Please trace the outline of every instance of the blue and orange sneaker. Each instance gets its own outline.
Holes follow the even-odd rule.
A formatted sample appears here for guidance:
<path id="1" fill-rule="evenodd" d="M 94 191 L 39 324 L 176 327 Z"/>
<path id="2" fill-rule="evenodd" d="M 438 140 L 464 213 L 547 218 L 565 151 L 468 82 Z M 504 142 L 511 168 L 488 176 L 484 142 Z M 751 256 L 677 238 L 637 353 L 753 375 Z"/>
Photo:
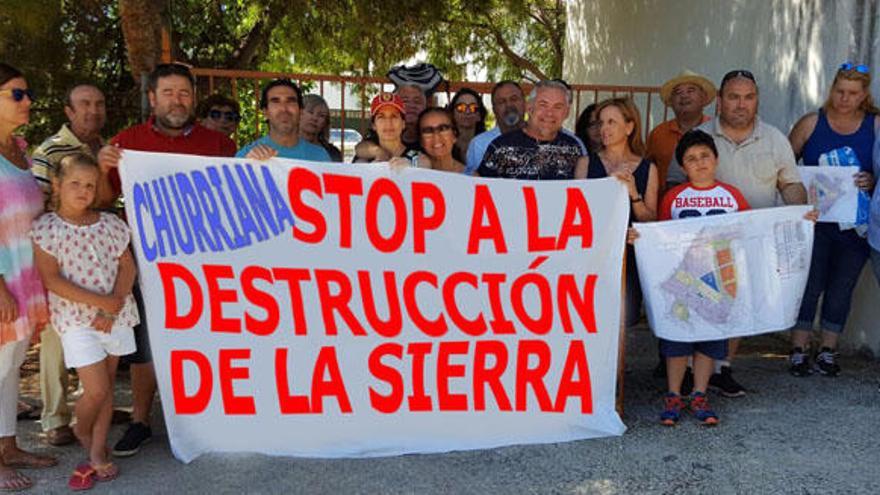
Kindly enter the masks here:
<path id="1" fill-rule="evenodd" d="M 719 420 L 717 415 L 711 408 L 705 394 L 700 392 L 694 392 L 690 397 L 690 409 L 696 419 L 706 426 L 714 426 L 718 424 Z"/>
<path id="2" fill-rule="evenodd" d="M 664 396 L 664 409 L 660 416 L 661 424 L 668 426 L 673 426 L 677 424 L 681 415 L 681 411 L 684 407 L 684 403 L 680 395 L 670 392 Z"/>

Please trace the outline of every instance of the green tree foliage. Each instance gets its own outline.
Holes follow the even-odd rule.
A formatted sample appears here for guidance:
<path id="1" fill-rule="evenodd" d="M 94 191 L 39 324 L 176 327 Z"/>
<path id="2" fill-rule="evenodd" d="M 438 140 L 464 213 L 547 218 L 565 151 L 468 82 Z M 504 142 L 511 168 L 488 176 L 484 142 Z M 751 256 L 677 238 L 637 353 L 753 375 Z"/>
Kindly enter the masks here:
<path id="1" fill-rule="evenodd" d="M 0 60 L 12 64 L 24 72 L 29 84 L 37 93 L 37 101 L 31 111 L 31 122 L 25 134 L 31 144 L 35 145 L 57 130 L 66 119 L 63 109 L 67 88 L 82 82 L 92 83 L 103 89 L 107 97 L 108 129 L 116 129 L 139 117 L 139 104 L 138 91 L 127 67 L 125 46 L 120 28 L 116 2 L 97 0 L 24 2 L 12 0 L 3 0 L 0 4 Z"/>
<path id="2" fill-rule="evenodd" d="M 40 96 L 26 135 L 33 144 L 53 132 L 64 122 L 63 100 L 66 89 L 78 81 L 92 81 L 107 94 L 109 114 L 107 134 L 140 119 L 140 72 L 145 64 L 162 47 L 159 36 L 125 36 L 123 26 L 137 34 L 158 32 L 157 22 L 169 27 L 172 58 L 200 67 L 383 76 L 390 67 L 417 57 L 438 66 L 449 80 L 465 79 L 467 66 L 483 68 L 487 78 L 536 79 L 561 75 L 566 10 L 562 0 L 447 0 L 432 2 L 421 0 L 56 0 L 0 0 L 0 59 L 21 67 Z M 253 93 L 253 88 L 238 88 L 243 97 Z M 218 83 L 214 89 L 231 90 Z"/>

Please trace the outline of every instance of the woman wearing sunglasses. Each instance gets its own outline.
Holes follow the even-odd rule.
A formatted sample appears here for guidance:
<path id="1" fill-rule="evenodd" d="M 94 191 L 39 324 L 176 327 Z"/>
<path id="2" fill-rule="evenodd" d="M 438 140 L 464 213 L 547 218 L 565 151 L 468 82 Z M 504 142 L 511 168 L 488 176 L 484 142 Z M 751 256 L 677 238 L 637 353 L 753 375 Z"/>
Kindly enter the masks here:
<path id="1" fill-rule="evenodd" d="M 221 94 L 213 94 L 201 102 L 198 113 L 201 124 L 207 128 L 222 133 L 231 138 L 238 128 L 239 123 L 241 119 L 239 106 L 238 102 Z"/>
<path id="2" fill-rule="evenodd" d="M 481 96 L 475 91 L 469 88 L 461 88 L 453 97 L 448 107 L 453 113 L 454 119 L 459 133 L 454 148 L 454 155 L 458 161 L 463 161 L 466 156 L 469 144 L 473 137 L 485 131 L 485 121 L 487 114 L 487 110 L 483 104 Z"/>
<path id="3" fill-rule="evenodd" d="M 419 155 L 418 165 L 423 167 L 446 172 L 465 173 L 465 164 L 453 157 L 453 150 L 456 143 L 456 139 L 459 135 L 451 110 L 438 107 L 430 107 L 419 114 L 418 125 L 421 146 L 424 153 Z"/>
<path id="4" fill-rule="evenodd" d="M 15 439 L 20 367 L 24 361 L 29 342 L 34 331 L 41 328 L 48 318 L 45 293 L 38 274 L 34 266 L 32 245 L 29 236 L 32 222 L 43 212 L 43 196 L 30 170 L 30 162 L 25 153 L 26 143 L 12 133 L 28 123 L 34 96 L 21 72 L 9 65 L 0 62 L 0 198 L 0 238 L 4 239 L 0 247 L 0 491 L 15 491 L 30 488 L 34 482 L 16 469 L 46 468 L 58 464 L 54 458 L 26 452 L 18 448 Z"/>
<path id="5" fill-rule="evenodd" d="M 816 223 L 811 266 L 796 325 L 792 332 L 792 350 L 790 356 L 790 372 L 795 376 L 806 376 L 815 371 L 826 376 L 836 376 L 840 371 L 836 353 L 838 338 L 845 326 L 850 307 L 853 290 L 869 254 L 869 247 L 865 239 L 866 225 L 825 223 Z M 819 110 L 803 116 L 794 126 L 788 138 L 796 155 L 806 167 L 828 164 L 859 166 L 853 177 L 856 186 L 867 195 L 874 187 L 872 171 L 872 147 L 878 132 L 878 111 L 870 94 L 871 75 L 868 66 L 846 62 L 838 67 L 827 100 Z M 820 324 L 822 331 L 820 348 L 815 354 L 815 362 L 811 368 L 808 346 L 820 298 L 824 293 Z"/>

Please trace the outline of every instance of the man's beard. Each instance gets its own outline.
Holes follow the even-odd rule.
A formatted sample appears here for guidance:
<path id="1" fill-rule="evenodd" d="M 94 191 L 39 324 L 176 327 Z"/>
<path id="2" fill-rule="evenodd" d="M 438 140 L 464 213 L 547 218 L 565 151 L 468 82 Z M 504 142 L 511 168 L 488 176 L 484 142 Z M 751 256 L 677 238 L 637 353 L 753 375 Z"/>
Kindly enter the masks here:
<path id="1" fill-rule="evenodd" d="M 505 126 L 509 127 L 513 127 L 520 123 L 521 119 L 519 113 L 515 110 L 510 110 L 504 114 L 502 119 Z"/>
<path id="2" fill-rule="evenodd" d="M 192 122 L 193 118 L 191 114 L 184 115 L 179 113 L 170 113 L 163 116 L 157 116 L 157 119 L 163 127 L 176 130 L 185 128 Z"/>

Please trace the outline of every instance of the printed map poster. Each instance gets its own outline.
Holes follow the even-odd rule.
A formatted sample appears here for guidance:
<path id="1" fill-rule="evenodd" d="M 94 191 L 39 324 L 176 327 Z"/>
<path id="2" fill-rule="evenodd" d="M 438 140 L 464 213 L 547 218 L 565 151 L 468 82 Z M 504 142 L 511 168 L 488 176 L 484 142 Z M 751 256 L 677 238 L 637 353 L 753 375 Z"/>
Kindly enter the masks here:
<path id="1" fill-rule="evenodd" d="M 815 206 L 820 211 L 819 222 L 847 223 L 851 224 L 856 222 L 859 205 L 859 190 L 855 185 L 853 176 L 860 171 L 859 166 L 800 166 L 798 169 L 808 194 L 809 203 Z"/>
<path id="2" fill-rule="evenodd" d="M 479 178 L 415 168 L 393 171 L 386 164 L 356 165 L 285 160 L 259 161 L 124 151 L 121 170 L 128 222 L 131 226 L 157 379 L 172 451 L 184 463 L 206 452 L 246 452 L 305 457 L 366 457 L 488 448 L 514 444 L 558 442 L 622 434 L 625 428 L 615 409 L 622 262 L 629 209 L 625 188 L 615 179 L 568 181 L 517 181 Z"/>
<path id="3" fill-rule="evenodd" d="M 809 272 L 813 238 L 813 223 L 803 218 L 811 206 L 789 206 L 699 218 L 634 224 L 640 235 L 635 244 L 636 257 L 650 325 L 657 336 L 670 340 L 692 342 L 751 335 L 787 329 L 794 325 Z"/>

